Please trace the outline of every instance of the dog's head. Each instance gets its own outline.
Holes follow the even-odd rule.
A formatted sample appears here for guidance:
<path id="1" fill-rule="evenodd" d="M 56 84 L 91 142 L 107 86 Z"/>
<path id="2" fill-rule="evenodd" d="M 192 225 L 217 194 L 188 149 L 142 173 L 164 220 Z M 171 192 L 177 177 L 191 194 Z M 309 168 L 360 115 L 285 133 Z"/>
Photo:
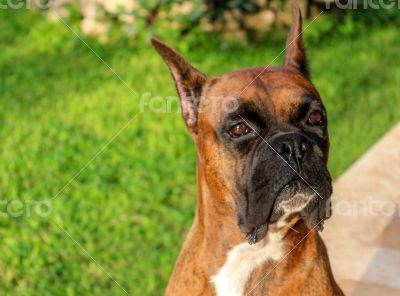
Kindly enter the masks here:
<path id="1" fill-rule="evenodd" d="M 328 217 L 330 209 L 325 207 L 331 195 L 331 179 L 326 166 L 328 156 L 329 144 L 327 129 L 327 115 L 319 94 L 310 80 L 306 55 L 303 42 L 301 14 L 299 8 L 293 4 L 293 24 L 287 41 L 285 58 L 283 67 L 264 67 L 245 69 L 229 73 L 216 78 L 209 78 L 194 68 L 175 51 L 154 38 L 152 44 L 163 58 L 168 66 L 175 81 L 180 100 L 184 120 L 196 144 L 198 150 L 199 162 L 213 197 L 221 204 L 235 204 L 238 225 L 247 236 L 249 242 L 253 243 L 264 237 L 269 224 L 275 223 L 283 217 L 297 215 L 304 219 L 309 227 L 315 227 Z"/>

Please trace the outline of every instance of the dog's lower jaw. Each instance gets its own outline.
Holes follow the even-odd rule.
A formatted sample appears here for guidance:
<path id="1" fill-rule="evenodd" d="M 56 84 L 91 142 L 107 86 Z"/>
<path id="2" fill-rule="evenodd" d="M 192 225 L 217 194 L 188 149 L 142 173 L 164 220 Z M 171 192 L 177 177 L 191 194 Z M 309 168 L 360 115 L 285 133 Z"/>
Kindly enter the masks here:
<path id="1" fill-rule="evenodd" d="M 288 199 L 279 202 L 275 207 L 276 212 L 281 216 L 277 220 L 268 222 L 260 226 L 245 234 L 245 238 L 250 245 L 255 244 L 264 238 L 267 234 L 270 224 L 274 225 L 274 229 L 281 229 L 288 225 L 293 225 L 293 221 L 303 219 L 305 223 L 310 230 L 314 228 L 319 231 L 323 231 L 323 226 L 324 220 L 328 217 L 321 217 L 321 210 L 317 203 L 322 202 L 316 194 L 309 194 L 298 193 Z"/>

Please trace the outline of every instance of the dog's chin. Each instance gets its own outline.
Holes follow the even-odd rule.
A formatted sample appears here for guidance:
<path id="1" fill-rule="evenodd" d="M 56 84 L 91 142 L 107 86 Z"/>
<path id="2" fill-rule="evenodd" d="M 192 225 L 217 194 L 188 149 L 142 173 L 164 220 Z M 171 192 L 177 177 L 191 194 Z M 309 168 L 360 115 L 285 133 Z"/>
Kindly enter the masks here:
<path id="1" fill-rule="evenodd" d="M 255 228 L 250 232 L 246 233 L 246 239 L 249 244 L 254 244 L 260 241 L 266 237 L 270 225 L 276 225 L 280 228 L 284 227 L 290 219 L 296 217 L 302 219 L 309 229 L 315 229 L 319 231 L 323 231 L 323 224 L 325 219 L 329 218 L 330 212 L 329 215 L 324 207 L 322 198 L 313 191 L 304 188 L 298 184 L 288 184 L 281 190 L 275 199 L 275 201 L 271 215 L 265 223 Z"/>

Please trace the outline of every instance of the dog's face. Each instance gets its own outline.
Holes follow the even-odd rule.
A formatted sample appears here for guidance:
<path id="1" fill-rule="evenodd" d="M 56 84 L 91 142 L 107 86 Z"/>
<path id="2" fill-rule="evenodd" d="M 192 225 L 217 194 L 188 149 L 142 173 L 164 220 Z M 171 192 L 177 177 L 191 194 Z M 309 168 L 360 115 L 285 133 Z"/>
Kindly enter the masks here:
<path id="1" fill-rule="evenodd" d="M 223 75 L 217 78 L 208 78 L 189 65 L 180 55 L 157 40 L 152 43 L 167 63 L 176 82 L 177 89 L 180 96 L 183 116 L 197 146 L 200 164 L 212 194 L 218 203 L 235 204 L 238 225 L 247 236 L 250 243 L 254 243 L 265 236 L 269 225 L 291 215 L 300 215 L 311 228 L 318 225 L 330 215 L 326 206 L 331 194 L 331 179 L 326 167 L 329 145 L 327 130 L 327 115 L 318 92 L 308 78 L 307 63 L 301 33 L 301 14 L 295 6 L 293 10 L 294 21 L 288 42 L 284 68 L 254 68 L 237 71 Z"/>
<path id="2" fill-rule="evenodd" d="M 328 150 L 327 115 L 318 93 L 311 83 L 302 75 L 289 69 L 275 68 L 266 70 L 260 75 L 263 67 L 230 73 L 210 82 L 200 104 L 198 119 L 197 145 L 208 182 L 219 183 L 212 186 L 222 193 L 225 187 L 234 198 L 239 226 L 243 232 L 260 238 L 265 234 L 268 223 L 277 222 L 283 215 L 298 211 L 312 228 L 325 216 L 324 206 L 331 193 L 331 181 L 326 165 Z M 216 99 L 215 104 L 209 101 Z"/>

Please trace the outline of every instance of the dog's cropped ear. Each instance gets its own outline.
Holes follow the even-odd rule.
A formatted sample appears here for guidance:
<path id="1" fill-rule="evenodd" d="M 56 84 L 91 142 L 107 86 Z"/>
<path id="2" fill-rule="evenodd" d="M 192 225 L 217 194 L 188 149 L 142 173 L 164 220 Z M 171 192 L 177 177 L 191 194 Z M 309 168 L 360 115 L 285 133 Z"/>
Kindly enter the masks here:
<path id="1" fill-rule="evenodd" d="M 151 38 L 151 42 L 154 47 L 161 56 L 167 65 L 175 81 L 175 83 L 180 99 L 182 114 L 186 124 L 190 132 L 196 134 L 197 132 L 197 121 L 199 101 L 201 96 L 202 88 L 207 79 L 207 77 L 189 64 L 180 54 L 155 38 Z"/>
<path id="2" fill-rule="evenodd" d="M 296 0 L 292 0 L 292 24 L 290 32 L 287 40 L 286 47 L 286 51 L 284 63 L 284 66 L 293 68 L 303 74 L 306 78 L 310 78 L 310 76 L 307 59 L 305 47 L 304 46 L 302 30 L 302 17 L 301 12 Z"/>

